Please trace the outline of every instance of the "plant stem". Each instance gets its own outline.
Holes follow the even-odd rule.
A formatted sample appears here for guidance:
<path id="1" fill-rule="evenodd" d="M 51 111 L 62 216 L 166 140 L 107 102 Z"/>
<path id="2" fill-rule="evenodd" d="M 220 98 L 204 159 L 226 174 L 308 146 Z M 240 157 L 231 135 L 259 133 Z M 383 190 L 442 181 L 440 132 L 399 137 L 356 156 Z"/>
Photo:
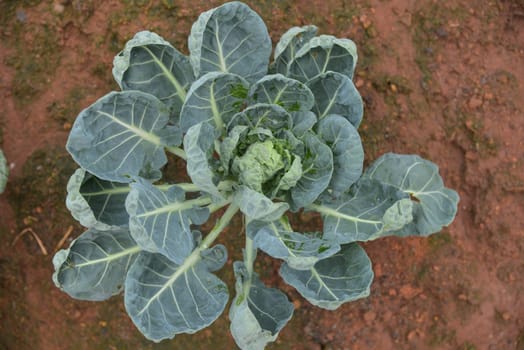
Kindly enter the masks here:
<path id="1" fill-rule="evenodd" d="M 243 286 L 243 290 L 242 294 L 247 298 L 249 294 L 249 289 L 250 291 L 253 275 L 253 267 L 256 256 L 256 248 L 254 248 L 253 240 L 248 236 L 246 231 L 245 238 L 246 236 L 244 255 L 244 263 L 248 276 L 248 280 L 244 282 Z M 247 223 L 244 226 L 244 231 L 249 219 L 246 219 Z"/>
<path id="2" fill-rule="evenodd" d="M 187 157 L 185 152 L 182 148 L 176 147 L 167 147 L 166 145 L 165 149 L 169 152 L 185 160 L 187 159 Z"/>
<path id="3" fill-rule="evenodd" d="M 196 185 L 192 183 L 177 183 L 173 185 L 175 185 L 181 188 L 186 192 L 196 192 L 200 191 L 200 188 Z"/>
<path id="4" fill-rule="evenodd" d="M 197 249 L 200 251 L 207 249 L 216 239 L 229 223 L 235 214 L 238 212 L 239 208 L 236 204 L 230 204 L 229 206 L 213 228 L 204 239 Z"/>
<path id="5" fill-rule="evenodd" d="M 210 213 L 213 213 L 218 210 L 231 203 L 232 201 L 232 199 L 231 198 L 219 203 L 211 203 L 207 208 L 209 209 Z"/>

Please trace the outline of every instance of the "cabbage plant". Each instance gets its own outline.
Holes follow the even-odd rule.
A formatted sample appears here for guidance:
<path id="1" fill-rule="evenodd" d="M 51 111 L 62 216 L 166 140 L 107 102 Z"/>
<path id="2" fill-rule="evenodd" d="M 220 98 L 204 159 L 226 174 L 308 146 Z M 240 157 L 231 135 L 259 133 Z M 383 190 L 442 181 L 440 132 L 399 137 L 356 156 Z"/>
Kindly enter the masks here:
<path id="1" fill-rule="evenodd" d="M 149 339 L 157 342 L 180 333 L 194 333 L 208 326 L 222 314 L 230 298 L 228 286 L 214 274 L 227 260 L 226 246 L 214 243 L 237 213 L 243 216 L 244 230 L 227 234 L 244 237 L 243 261 L 234 261 L 235 295 L 229 308 L 230 331 L 241 349 L 261 349 L 274 340 L 293 314 L 293 305 L 282 291 L 264 285 L 253 268 L 257 250 L 282 261 L 279 275 L 313 305 L 333 311 L 345 303 L 368 296 L 373 278 L 372 263 L 359 243 L 387 236 L 427 236 L 450 224 L 457 211 L 458 194 L 444 186 L 436 165 L 415 155 L 385 154 L 363 171 L 364 153 L 358 131 L 363 115 L 363 102 L 352 80 L 358 58 L 354 41 L 318 34 L 315 26 L 291 27 L 276 44 L 271 65 L 272 42 L 262 19 L 244 3 L 232 2 L 202 13 L 191 29 L 188 44 L 190 53 L 187 57 L 158 35 L 147 31 L 137 33 L 114 59 L 113 75 L 122 90 L 105 95 L 80 113 L 73 126 L 66 147 L 80 167 L 67 184 L 67 205 L 74 217 L 88 229 L 67 248 L 56 253 L 54 283 L 73 298 L 99 301 L 124 292 L 125 307 L 135 326 Z M 171 183 L 162 179 L 162 171 L 167 162 L 166 152 L 184 159 L 191 182 Z M 318 212 L 323 220 L 323 232 L 297 232 L 288 218 L 298 212 Z M 200 228 L 213 215 L 217 220 L 210 232 L 201 233 Z"/>

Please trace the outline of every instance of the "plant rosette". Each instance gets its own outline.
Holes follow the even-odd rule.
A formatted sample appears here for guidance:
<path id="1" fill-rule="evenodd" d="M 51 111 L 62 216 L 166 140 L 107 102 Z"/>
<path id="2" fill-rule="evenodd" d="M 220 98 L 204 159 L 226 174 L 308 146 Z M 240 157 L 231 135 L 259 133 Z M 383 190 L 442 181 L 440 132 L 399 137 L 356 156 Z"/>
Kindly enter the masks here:
<path id="1" fill-rule="evenodd" d="M 293 305 L 282 291 L 264 286 L 253 269 L 257 249 L 283 261 L 279 275 L 313 305 L 333 311 L 345 303 L 368 296 L 373 277 L 370 259 L 359 243 L 387 236 L 428 236 L 451 223 L 457 211 L 458 194 L 444 186 L 436 165 L 415 155 L 385 154 L 363 171 L 364 154 L 358 128 L 363 116 L 363 102 L 352 81 L 357 59 L 356 45 L 350 40 L 317 34 L 316 26 L 293 27 L 284 34 L 275 48 L 273 62 L 269 64 L 273 45 L 262 19 L 244 3 L 232 2 L 200 14 L 189 35 L 189 56 L 185 56 L 158 35 L 147 31 L 137 33 L 114 59 L 113 75 L 123 91 L 109 93 L 81 112 L 73 125 L 66 147 L 80 167 L 67 184 L 67 207 L 87 231 L 54 256 L 54 284 L 74 298 L 85 300 L 104 300 L 123 291 L 126 310 L 140 332 L 153 341 L 173 338 L 178 333 L 194 333 L 208 326 L 222 314 L 230 298 L 227 285 L 212 273 L 226 264 L 227 248 L 213 243 L 237 213 L 244 215 L 246 242 L 242 261 L 233 262 L 236 294 L 229 309 L 230 331 L 241 349 L 261 349 L 274 340 L 293 315 Z M 164 183 L 161 172 L 167 162 L 166 151 L 184 159 L 191 183 Z M 287 218 L 298 211 L 317 211 L 323 218 L 323 232 L 296 232 Z M 220 209 L 223 214 L 209 232 L 202 234 L 198 228 Z"/>

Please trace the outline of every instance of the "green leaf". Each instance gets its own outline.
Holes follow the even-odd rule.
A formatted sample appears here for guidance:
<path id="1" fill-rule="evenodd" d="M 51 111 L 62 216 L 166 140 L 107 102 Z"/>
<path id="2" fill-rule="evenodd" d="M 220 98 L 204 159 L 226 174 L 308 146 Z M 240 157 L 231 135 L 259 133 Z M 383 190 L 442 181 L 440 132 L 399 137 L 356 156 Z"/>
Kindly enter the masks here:
<path id="1" fill-rule="evenodd" d="M 315 101 L 312 93 L 308 87 L 296 80 L 290 79 L 280 74 L 268 75 L 261 79 L 251 86 L 248 96 L 248 103 L 252 105 L 259 103 L 276 104 L 284 108 L 289 112 L 308 111 L 313 107 Z"/>
<path id="2" fill-rule="evenodd" d="M 222 141 L 219 148 L 220 152 L 220 160 L 223 167 L 226 175 L 229 173 L 230 163 L 235 155 L 235 151 L 241 138 L 247 134 L 248 128 L 247 126 L 238 125 L 234 127 Z"/>
<path id="3" fill-rule="evenodd" d="M 215 140 L 218 136 L 218 132 L 209 123 L 201 123 L 193 126 L 188 130 L 184 138 L 183 144 L 187 157 L 187 173 L 191 178 L 193 183 L 198 186 L 201 190 L 219 198 L 223 198 L 216 184 L 218 181 L 215 175 L 215 170 L 211 163 L 213 152 L 214 152 Z"/>
<path id="4" fill-rule="evenodd" d="M 278 219 L 289 209 L 289 205 L 287 203 L 279 202 L 274 202 L 272 201 L 264 195 L 247 187 L 248 186 L 241 185 L 236 190 L 232 201 L 239 207 L 243 214 L 252 220 L 273 221 Z"/>
<path id="5" fill-rule="evenodd" d="M 149 44 L 150 45 L 136 46 L 130 50 L 129 65 L 122 77 L 121 85 L 123 90 L 137 90 L 154 95 L 168 107 L 170 111 L 172 121 L 178 122 L 181 109 L 186 97 L 187 90 L 193 81 L 195 80 L 189 58 L 183 55 L 171 45 Z"/>
<path id="6" fill-rule="evenodd" d="M 295 187 L 298 182 L 302 176 L 302 165 L 301 158 L 298 156 L 296 154 L 288 170 L 284 174 L 279 181 L 277 186 L 272 192 L 272 196 L 276 196 L 279 191 L 285 191 Z"/>
<path id="7" fill-rule="evenodd" d="M 245 89 L 246 93 L 249 85 L 242 77 L 234 74 L 215 72 L 205 74 L 191 86 L 181 112 L 181 127 L 183 131 L 186 131 L 192 126 L 202 122 L 207 122 L 215 126 L 219 131 L 223 131 L 226 126 L 234 115 L 239 112 L 245 98 L 238 94 L 239 90 Z"/>
<path id="8" fill-rule="evenodd" d="M 348 190 L 350 186 L 360 178 L 363 169 L 364 153 L 360 136 L 355 127 L 344 118 L 337 115 L 328 115 L 319 122 L 317 134 L 331 149 L 333 153 L 334 168 L 332 177 L 328 188 L 335 197 Z"/>
<path id="9" fill-rule="evenodd" d="M 426 236 L 439 231 L 452 222 L 456 214 L 459 197 L 455 191 L 445 187 L 439 173 L 438 166 L 431 162 L 415 155 L 403 155 L 388 153 L 376 160 L 366 171 L 364 176 L 392 186 L 413 198 L 412 202 L 413 208 L 413 222 L 394 234 L 401 236 L 413 235 Z"/>
<path id="10" fill-rule="evenodd" d="M 340 73 L 352 80 L 357 60 L 357 49 L 355 43 L 348 39 L 341 39 L 328 35 L 321 35 L 313 38 L 303 46 L 301 48 L 289 65 L 289 77 L 303 82 L 307 82 L 321 75 L 330 71 Z"/>
<path id="11" fill-rule="evenodd" d="M 129 224 L 131 233 L 136 242 L 145 250 L 152 252 L 158 252 L 164 255 L 176 263 L 181 264 L 190 255 L 194 248 L 193 234 L 190 227 L 191 224 L 199 225 L 207 221 L 209 214 L 209 209 L 200 207 L 211 202 L 210 198 L 203 197 L 191 200 L 186 200 L 184 191 L 176 185 L 170 187 L 167 191 L 163 192 L 156 188 L 146 180 L 140 179 L 135 183 L 131 183 L 131 190 L 125 204 L 130 217 Z"/>
<path id="12" fill-rule="evenodd" d="M 115 80 L 121 88 L 122 86 L 122 79 L 125 71 L 129 68 L 130 62 L 131 50 L 135 47 L 158 44 L 159 45 L 165 45 L 170 46 L 172 45 L 157 34 L 149 31 L 141 31 L 136 33 L 134 37 L 126 43 L 125 47 L 119 54 L 114 57 L 113 63 L 113 67 L 112 72 Z"/>
<path id="13" fill-rule="evenodd" d="M 291 62 L 294 60 L 298 51 L 316 35 L 318 28 L 314 24 L 301 27 L 293 27 L 283 34 L 276 46 L 274 54 L 274 62 L 272 67 L 275 72 L 288 76 L 289 76 L 289 70 Z"/>
<path id="14" fill-rule="evenodd" d="M 370 260 L 365 251 L 356 243 L 344 245 L 340 251 L 331 257 L 321 260 L 308 270 L 297 270 L 292 268 L 286 263 L 282 264 L 279 272 L 285 282 L 292 286 L 305 298 L 312 304 L 325 309 L 332 310 L 336 309 L 344 303 L 352 301 L 369 296 L 370 288 L 373 278 L 373 273 Z"/>
<path id="15" fill-rule="evenodd" d="M 351 80 L 347 76 L 340 73 L 332 72 L 328 72 L 320 75 L 307 83 L 307 85 L 311 90 L 315 96 L 316 101 L 312 111 L 316 113 L 319 120 L 323 119 L 330 114 L 336 114 L 346 118 L 357 129 L 363 117 L 363 101 L 358 91 Z"/>
<path id="16" fill-rule="evenodd" d="M 227 259 L 227 254 L 224 246 L 219 245 L 201 253 L 198 249 L 185 260 L 183 264 L 177 264 L 160 254 L 142 252 L 131 267 L 126 280 L 125 289 L 125 306 L 127 311 L 137 328 L 149 339 L 157 342 L 165 339 L 169 339 L 180 333 L 193 333 L 208 326 L 221 315 L 227 303 L 229 296 L 226 284 L 210 272 L 221 268 Z"/>
<path id="17" fill-rule="evenodd" d="M 306 154 L 302 161 L 302 176 L 294 187 L 290 189 L 290 194 L 292 202 L 292 209 L 295 210 L 306 206 L 314 202 L 321 193 L 326 189 L 330 182 L 333 171 L 333 155 L 330 148 L 326 144 L 322 143 L 318 137 L 312 133 L 306 133 L 302 139 L 305 142 Z"/>
<path id="18" fill-rule="evenodd" d="M 129 184 L 102 180 L 93 175 L 88 173 L 83 169 L 79 167 L 71 177 L 67 185 L 67 192 L 66 205 L 73 217 L 86 227 L 104 231 L 112 229 L 114 227 L 127 226 L 129 222 L 129 216 L 126 211 L 125 206 L 125 201 L 130 189 Z"/>
<path id="19" fill-rule="evenodd" d="M 292 304 L 284 293 L 277 289 L 266 287 L 259 279 L 255 273 L 249 273 L 244 263 L 237 260 L 234 264 L 234 271 L 236 279 L 236 295 L 231 305 L 229 316 L 231 323 L 230 329 L 234 339 L 239 347 L 244 350 L 263 350 L 268 343 L 275 341 L 280 331 L 292 317 L 294 308 Z"/>
<path id="20" fill-rule="evenodd" d="M 295 136 L 300 137 L 304 136 L 305 133 L 309 131 L 314 127 L 317 122 L 317 117 L 313 112 L 309 111 L 299 111 L 297 112 L 291 112 L 293 122 L 293 126 L 292 131 Z"/>
<path id="21" fill-rule="evenodd" d="M 324 238 L 335 240 L 341 244 L 359 241 L 367 241 L 390 235 L 396 230 L 412 221 L 412 206 L 408 195 L 393 187 L 374 180 L 363 178 L 352 187 L 349 193 L 345 193 L 337 198 L 324 195 L 321 205 L 314 204 L 307 207 L 322 214 L 324 225 Z M 393 215 L 396 211 L 397 215 Z"/>
<path id="22" fill-rule="evenodd" d="M 199 77 L 209 72 L 215 71 L 236 74 L 241 76 L 251 83 L 260 79 L 267 73 L 270 55 L 272 50 L 272 44 L 266 27 L 259 15 L 244 4 L 239 2 L 231 2 L 201 14 L 197 21 L 193 24 L 189 38 L 188 45 L 190 53 L 190 59 L 196 76 Z"/>
<path id="23" fill-rule="evenodd" d="M 9 170 L 5 156 L 1 149 L 0 150 L 0 193 L 2 193 L 5 189 L 7 183 L 7 179 L 9 174 Z"/>
<path id="24" fill-rule="evenodd" d="M 53 280 L 56 286 L 74 298 L 84 300 L 99 301 L 107 299 L 112 296 L 118 294 L 122 291 L 126 275 L 130 266 L 137 256 L 141 249 L 132 239 L 127 228 L 115 228 L 110 231 L 99 231 L 95 229 L 89 229 L 78 238 L 73 241 L 68 249 L 58 251 L 53 258 L 54 271 Z"/>
<path id="25" fill-rule="evenodd" d="M 292 126 L 292 122 L 291 115 L 280 105 L 261 103 L 250 106 L 241 112 L 236 114 L 231 120 L 228 125 L 228 130 L 232 130 L 235 126 L 240 125 L 249 126 L 252 130 L 260 128 L 267 129 L 276 132 L 285 129 L 290 129 Z"/>
<path id="26" fill-rule="evenodd" d="M 67 143 L 67 149 L 80 166 L 99 178 L 109 181 L 128 183 L 132 181 L 130 177 L 143 175 L 147 177 L 160 178 L 160 169 L 167 161 L 164 150 L 164 146 L 174 144 L 173 140 L 167 141 L 164 137 L 169 116 L 166 107 L 152 95 L 137 91 L 126 91 L 109 93 L 81 112 L 74 124 Z"/>
<path id="27" fill-rule="evenodd" d="M 271 222 L 251 221 L 247 226 L 246 231 L 249 237 L 253 239 L 255 246 L 263 251 L 272 257 L 285 260 L 292 269 L 303 270 L 311 268 L 318 261 L 326 258 L 336 253 L 341 249 L 338 243 L 324 239 L 317 233 L 299 233 L 292 230 L 280 220 Z"/>

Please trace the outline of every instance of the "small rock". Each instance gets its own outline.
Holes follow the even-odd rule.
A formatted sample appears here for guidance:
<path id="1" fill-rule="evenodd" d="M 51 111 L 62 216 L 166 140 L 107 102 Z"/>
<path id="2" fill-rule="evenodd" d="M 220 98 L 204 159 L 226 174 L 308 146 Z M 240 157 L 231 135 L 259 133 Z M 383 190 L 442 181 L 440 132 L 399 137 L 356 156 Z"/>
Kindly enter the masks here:
<path id="1" fill-rule="evenodd" d="M 387 311 L 382 314 L 382 319 L 384 322 L 388 322 L 390 319 L 391 321 L 391 319 L 393 315 L 391 311 Z"/>
<path id="2" fill-rule="evenodd" d="M 411 27 L 412 23 L 412 17 L 410 13 L 408 12 L 406 12 L 400 19 L 401 23 L 402 23 L 408 27 Z"/>
<path id="3" fill-rule="evenodd" d="M 413 298 L 414 297 L 419 294 L 420 294 L 421 290 L 422 289 L 416 288 L 415 288 L 409 285 L 404 285 L 406 286 L 402 286 L 399 291 L 401 296 L 404 298 L 409 299 Z"/>
<path id="4" fill-rule="evenodd" d="M 355 83 L 355 86 L 358 88 L 362 88 L 360 87 L 364 86 L 365 83 L 363 79 L 359 78 L 358 77 Z"/>
<path id="5" fill-rule="evenodd" d="M 17 9 L 16 12 L 16 17 L 18 21 L 22 23 L 26 22 L 27 18 L 25 11 L 21 9 Z"/>
<path id="6" fill-rule="evenodd" d="M 53 6 L 53 11 L 59 14 L 63 13 L 65 9 L 64 5 L 60 3 L 54 3 Z"/>
<path id="7" fill-rule="evenodd" d="M 395 296 L 397 295 L 397 291 L 394 289 L 390 289 L 388 292 L 389 295 L 391 296 Z"/>
<path id="8" fill-rule="evenodd" d="M 458 295 L 458 299 L 464 301 L 468 300 L 467 299 L 467 296 L 464 294 L 462 293 Z"/>
<path id="9" fill-rule="evenodd" d="M 474 109 L 475 109 L 481 106 L 482 104 L 482 100 L 476 97 L 473 97 L 469 100 L 468 104 L 469 108 Z"/>
<path id="10" fill-rule="evenodd" d="M 443 27 L 439 27 L 435 32 L 436 35 L 440 38 L 445 38 L 449 35 L 448 34 L 447 30 Z"/>
<path id="11" fill-rule="evenodd" d="M 372 323 L 376 318 L 376 313 L 373 311 L 367 311 L 363 316 L 364 319 L 367 324 Z"/>
<path id="12" fill-rule="evenodd" d="M 396 84 L 392 83 L 389 84 L 390 90 L 394 93 L 396 93 L 398 90 L 398 86 L 397 88 Z"/>
<path id="13" fill-rule="evenodd" d="M 364 14 L 360 16 L 359 20 L 362 25 L 362 26 L 364 29 L 368 29 L 372 24 L 371 20 L 367 17 L 368 16 Z"/>
<path id="14" fill-rule="evenodd" d="M 503 320 L 507 321 L 510 320 L 511 316 L 509 313 L 510 312 L 504 312 L 503 314 L 502 312 L 502 316 L 501 314 Z"/>
<path id="15" fill-rule="evenodd" d="M 417 334 L 416 330 L 414 330 L 410 331 L 407 335 L 407 339 L 408 341 L 412 341 L 416 336 Z"/>

